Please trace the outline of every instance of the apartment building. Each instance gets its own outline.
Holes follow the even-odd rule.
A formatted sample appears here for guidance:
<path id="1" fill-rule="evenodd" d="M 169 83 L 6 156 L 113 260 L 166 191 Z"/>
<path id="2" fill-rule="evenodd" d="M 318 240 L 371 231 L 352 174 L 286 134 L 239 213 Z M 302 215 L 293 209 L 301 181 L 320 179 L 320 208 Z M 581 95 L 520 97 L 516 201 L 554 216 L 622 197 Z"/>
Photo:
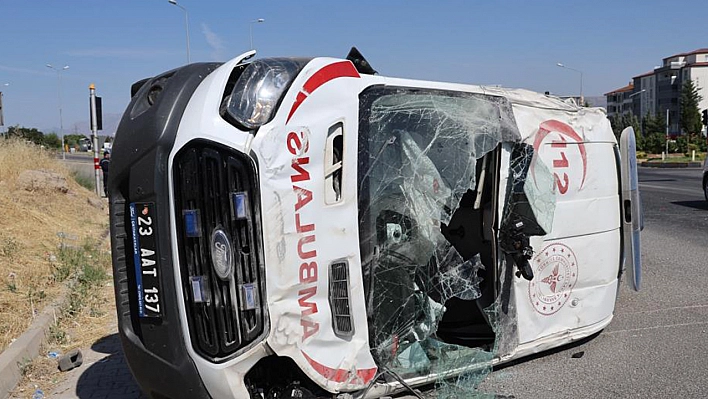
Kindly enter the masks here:
<path id="1" fill-rule="evenodd" d="M 640 118 L 647 115 L 656 115 L 657 113 L 656 107 L 657 101 L 657 95 L 656 76 L 654 71 L 652 71 L 633 77 L 633 85 L 638 89 L 633 93 L 636 94 L 637 100 L 632 102 L 632 112 Z"/>
<path id="2" fill-rule="evenodd" d="M 673 135 L 681 134 L 680 123 L 680 99 L 682 87 L 685 81 L 692 80 L 698 89 L 698 93 L 703 97 L 698 106 L 700 110 L 708 109 L 708 48 L 704 48 L 685 53 L 677 54 L 663 59 L 661 66 L 655 67 L 653 71 L 634 76 L 630 85 L 624 87 L 605 94 L 608 106 L 608 115 L 610 116 L 627 112 L 631 112 L 640 119 L 647 115 L 667 117 L 668 111 L 669 133 Z"/>
<path id="3" fill-rule="evenodd" d="M 607 110 L 608 116 L 611 116 L 633 112 L 632 105 L 633 107 L 632 98 L 634 91 L 634 86 L 631 82 L 629 85 L 623 87 L 604 94 L 607 101 Z"/>

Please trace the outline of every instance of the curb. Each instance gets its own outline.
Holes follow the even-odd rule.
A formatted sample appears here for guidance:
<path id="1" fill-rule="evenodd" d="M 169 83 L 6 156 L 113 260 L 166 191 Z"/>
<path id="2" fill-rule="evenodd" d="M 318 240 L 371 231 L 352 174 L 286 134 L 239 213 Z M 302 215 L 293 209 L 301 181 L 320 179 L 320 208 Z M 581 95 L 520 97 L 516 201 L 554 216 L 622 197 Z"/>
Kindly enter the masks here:
<path id="1" fill-rule="evenodd" d="M 649 162 L 645 161 L 639 165 L 643 167 L 656 168 L 700 168 L 704 165 L 700 162 L 674 162 L 676 163 L 668 162 Z"/>
<path id="2" fill-rule="evenodd" d="M 74 284 L 70 282 L 64 286 L 64 290 L 59 295 L 52 303 L 44 308 L 24 333 L 7 347 L 0 355 L 0 399 L 7 399 L 17 386 L 22 377 L 22 367 L 29 362 L 33 361 L 38 356 L 41 347 L 46 341 L 46 337 L 49 331 L 50 327 L 57 319 L 56 315 L 57 311 L 61 313 L 61 308 L 66 304 L 69 293 Z M 102 242 L 110 235 L 110 229 L 106 229 L 100 236 Z"/>
<path id="3" fill-rule="evenodd" d="M 42 344 L 46 341 L 46 337 L 50 327 L 56 318 L 55 314 L 66 301 L 68 291 L 64 291 L 53 303 L 45 307 L 41 313 L 36 317 L 28 329 L 18 338 L 7 347 L 0 355 L 0 398 L 4 399 L 9 397 L 22 377 L 22 367 L 33 360 L 38 356 Z"/>

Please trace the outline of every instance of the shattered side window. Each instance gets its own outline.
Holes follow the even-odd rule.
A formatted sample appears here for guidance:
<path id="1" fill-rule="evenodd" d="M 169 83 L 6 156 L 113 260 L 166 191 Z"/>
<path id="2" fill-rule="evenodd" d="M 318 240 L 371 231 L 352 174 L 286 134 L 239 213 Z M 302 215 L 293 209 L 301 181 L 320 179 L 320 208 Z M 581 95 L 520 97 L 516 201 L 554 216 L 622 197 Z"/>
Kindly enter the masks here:
<path id="1" fill-rule="evenodd" d="M 555 196 L 553 175 L 543 162 L 536 162 L 533 146 L 518 142 L 511 145 L 509 160 L 507 182 L 505 190 L 502 218 L 500 224 L 499 243 L 502 256 L 499 262 L 500 292 L 493 305 L 486 309 L 495 329 L 495 354 L 501 357 L 512 353 L 518 345 L 517 322 L 514 292 L 512 285 L 515 277 L 534 278 L 529 262 L 533 254 L 529 242 L 529 236 L 537 235 L 542 236 L 551 231 L 555 209 Z"/>
<path id="2" fill-rule="evenodd" d="M 524 183 L 524 192 L 535 216 L 535 220 L 538 224 L 540 228 L 546 232 L 550 232 L 553 224 L 556 201 L 555 182 L 552 172 L 548 168 L 545 163 L 536 161 L 534 164 L 534 173 L 532 179 L 526 179 Z M 533 155 L 533 147 L 526 149 Z M 529 157 L 528 153 L 524 156 Z"/>
<path id="3" fill-rule="evenodd" d="M 518 270 L 519 275 L 530 281 L 533 277 L 532 269 L 529 263 L 533 253 L 529 240 L 529 236 L 542 236 L 551 230 L 555 208 L 555 201 L 554 180 L 550 172 L 543 162 L 538 162 L 534 155 L 534 150 L 532 146 L 524 143 L 514 143 L 511 151 L 506 201 L 500 226 L 500 245 L 502 252 L 511 257 Z"/>
<path id="4" fill-rule="evenodd" d="M 509 103 L 503 98 L 486 95 L 406 88 L 372 87 L 360 95 L 360 130 L 358 159 L 360 240 L 372 353 L 380 369 L 380 382 L 421 377 L 439 380 L 438 397 L 460 397 L 461 392 L 469 393 L 488 372 L 495 352 L 495 338 L 499 318 L 497 292 L 504 284 L 505 271 L 497 278 L 495 232 L 496 173 L 500 143 L 521 141 Z M 459 376 L 453 384 L 441 380 L 454 374 Z"/>
<path id="5" fill-rule="evenodd" d="M 534 159 L 534 146 L 522 143 L 516 143 L 512 148 L 512 152 L 510 160 L 510 181 L 511 195 L 509 206 L 506 210 L 507 214 L 513 211 L 524 213 L 526 222 L 536 226 L 531 230 L 537 235 L 542 235 L 551 230 L 555 206 L 555 195 L 553 175 L 544 163 Z M 528 178 L 529 173 L 533 174 L 532 178 Z"/>

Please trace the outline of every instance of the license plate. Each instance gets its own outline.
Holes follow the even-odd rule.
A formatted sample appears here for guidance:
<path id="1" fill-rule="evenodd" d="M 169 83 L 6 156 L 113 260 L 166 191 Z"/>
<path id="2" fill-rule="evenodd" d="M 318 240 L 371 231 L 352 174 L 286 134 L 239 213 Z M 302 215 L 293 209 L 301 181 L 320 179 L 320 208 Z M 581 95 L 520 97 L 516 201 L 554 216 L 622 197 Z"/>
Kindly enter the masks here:
<path id="1" fill-rule="evenodd" d="M 133 246 L 133 251 L 138 297 L 138 308 L 140 317 L 161 317 L 161 293 L 159 287 L 159 267 L 158 262 L 159 256 L 157 247 L 156 230 L 157 221 L 154 212 L 154 203 L 130 203 L 130 210 Z"/>

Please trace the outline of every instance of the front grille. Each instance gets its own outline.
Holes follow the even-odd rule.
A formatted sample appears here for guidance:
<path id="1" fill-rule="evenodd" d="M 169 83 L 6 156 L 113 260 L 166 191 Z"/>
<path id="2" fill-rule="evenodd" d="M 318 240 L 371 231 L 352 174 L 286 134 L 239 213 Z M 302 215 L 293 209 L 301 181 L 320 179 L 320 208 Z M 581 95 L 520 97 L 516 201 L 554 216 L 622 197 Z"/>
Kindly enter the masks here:
<path id="1" fill-rule="evenodd" d="M 329 273 L 329 299 L 332 312 L 333 328 L 336 335 L 342 338 L 349 338 L 353 336 L 354 332 L 349 295 L 349 277 L 348 264 L 345 260 L 331 263 Z"/>
<path id="2" fill-rule="evenodd" d="M 213 361 L 221 361 L 255 341 L 264 331 L 263 287 L 260 264 L 261 255 L 259 197 L 254 164 L 249 158 L 224 147 L 200 143 L 195 143 L 181 150 L 174 160 L 175 203 L 179 254 L 183 293 L 187 311 L 187 318 L 193 347 L 202 356 Z M 223 247 L 223 243 L 212 243 L 212 237 L 217 230 L 224 233 L 230 243 L 233 267 L 227 277 L 217 275 L 214 266 L 213 246 Z M 234 205 L 234 196 L 247 197 L 238 210 Z"/>

